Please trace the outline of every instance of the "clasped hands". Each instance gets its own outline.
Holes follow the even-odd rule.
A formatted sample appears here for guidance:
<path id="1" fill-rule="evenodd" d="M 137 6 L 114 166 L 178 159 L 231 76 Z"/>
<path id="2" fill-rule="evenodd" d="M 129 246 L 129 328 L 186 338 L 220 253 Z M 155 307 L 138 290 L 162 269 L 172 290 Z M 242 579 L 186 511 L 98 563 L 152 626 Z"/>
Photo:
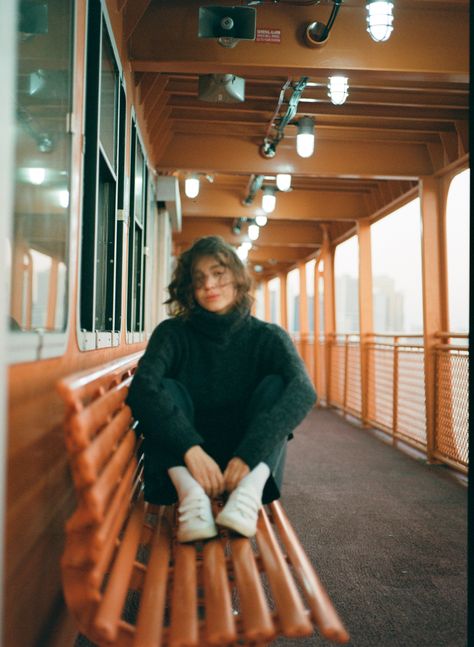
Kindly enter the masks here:
<path id="1" fill-rule="evenodd" d="M 237 457 L 232 458 L 227 465 L 223 473 L 218 465 L 211 456 L 204 451 L 201 446 L 195 445 L 188 450 L 184 455 L 184 459 L 186 466 L 193 477 L 203 488 L 208 496 L 213 497 L 218 495 L 225 491 L 230 492 L 234 490 L 243 477 L 247 475 L 250 470 L 248 465 L 241 459 Z"/>

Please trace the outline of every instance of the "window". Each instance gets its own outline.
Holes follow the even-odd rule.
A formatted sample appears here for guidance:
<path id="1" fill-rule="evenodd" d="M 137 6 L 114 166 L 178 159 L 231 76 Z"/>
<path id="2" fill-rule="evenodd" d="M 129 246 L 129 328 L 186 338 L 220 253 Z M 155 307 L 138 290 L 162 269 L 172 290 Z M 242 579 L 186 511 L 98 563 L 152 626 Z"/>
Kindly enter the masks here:
<path id="1" fill-rule="evenodd" d="M 124 188 L 125 96 L 113 47 L 101 9 L 100 3 L 90 1 L 88 9 L 86 102 L 83 208 L 80 301 L 80 345 L 83 350 L 118 344 L 121 325 L 121 294 Z"/>
<path id="2" fill-rule="evenodd" d="M 287 302 L 288 324 L 288 331 L 292 334 L 300 331 L 300 314 L 299 310 L 300 294 L 300 282 L 299 269 L 295 268 L 287 274 Z"/>
<path id="3" fill-rule="evenodd" d="M 469 331 L 469 200 L 470 172 L 468 168 L 454 177 L 452 181 L 448 192 L 446 218 L 447 258 L 448 284 L 449 328 L 451 332 L 463 333 Z"/>
<path id="4" fill-rule="evenodd" d="M 337 246 L 335 252 L 334 268 L 335 282 L 336 322 L 336 331 L 342 334 L 359 332 L 359 273 L 358 269 L 359 257 L 358 238 L 353 236 Z"/>
<path id="5" fill-rule="evenodd" d="M 131 134 L 130 197 L 130 209 L 128 269 L 127 331 L 132 334 L 128 336 L 128 341 L 140 341 L 143 337 L 145 326 L 145 311 L 144 307 L 145 295 L 145 271 L 146 267 L 145 258 L 147 250 L 145 243 L 146 239 L 147 201 L 148 173 L 142 148 L 134 119 L 132 122 Z"/>
<path id="6" fill-rule="evenodd" d="M 419 199 L 415 199 L 372 225 L 371 230 L 374 332 L 385 333 L 397 332 L 414 333 L 422 333 L 423 329 L 421 268 L 421 220 Z"/>
<path id="7" fill-rule="evenodd" d="M 7 261 L 11 269 L 11 291 L 9 309 L 9 325 L 11 336 L 8 346 L 12 361 L 23 361 L 61 355 L 68 340 L 66 335 L 69 268 L 69 245 L 70 223 L 69 201 L 71 166 L 71 136 L 68 124 L 72 106 L 73 2 L 67 0 L 47 6 L 39 4 L 34 12 L 28 3 L 19 3 L 18 25 L 15 150 L 15 172 L 13 229 Z"/>

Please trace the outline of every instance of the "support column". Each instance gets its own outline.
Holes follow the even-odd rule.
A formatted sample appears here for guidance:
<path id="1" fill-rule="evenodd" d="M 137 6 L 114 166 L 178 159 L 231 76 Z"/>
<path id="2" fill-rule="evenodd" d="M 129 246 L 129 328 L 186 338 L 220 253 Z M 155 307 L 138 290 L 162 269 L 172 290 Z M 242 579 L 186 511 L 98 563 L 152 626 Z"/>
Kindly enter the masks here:
<path id="1" fill-rule="evenodd" d="M 319 277 L 320 259 L 318 258 L 315 264 L 313 280 L 314 284 L 314 301 L 313 305 L 314 327 L 314 345 L 313 352 L 314 372 L 313 379 L 315 388 L 318 395 L 317 405 L 320 406 L 320 400 L 321 396 L 325 395 L 321 377 L 324 364 L 324 354 L 320 352 L 320 337 L 321 333 L 320 328 L 319 286 Z"/>
<path id="2" fill-rule="evenodd" d="M 324 285 L 324 322 L 325 344 L 325 360 L 326 398 L 327 404 L 330 404 L 331 362 L 331 348 L 334 341 L 335 329 L 335 295 L 334 272 L 334 261 L 335 249 L 330 240 L 327 225 L 321 225 L 323 232 L 323 240 L 320 257 L 323 262 L 324 267 L 323 271 Z"/>
<path id="3" fill-rule="evenodd" d="M 287 299 L 287 273 L 282 273 L 278 275 L 280 282 L 280 325 L 286 330 L 288 330 L 288 322 Z"/>
<path id="4" fill-rule="evenodd" d="M 422 250 L 423 323 L 424 337 L 425 391 L 426 413 L 427 453 L 429 462 L 434 462 L 433 455 L 435 448 L 435 417 L 436 395 L 435 391 L 436 383 L 434 347 L 440 341 L 434 334 L 447 329 L 447 314 L 446 293 L 444 287 L 446 283 L 444 257 L 444 219 L 446 207 L 446 186 L 444 180 L 430 176 L 421 178 L 419 183 L 422 230 L 421 242 Z"/>
<path id="5" fill-rule="evenodd" d="M 264 307 L 264 317 L 265 321 L 269 322 L 271 317 L 270 318 L 271 313 L 270 310 L 270 296 L 269 283 L 268 279 L 263 282 Z"/>
<path id="6" fill-rule="evenodd" d="M 370 373 L 369 366 L 370 358 L 367 344 L 372 340 L 373 328 L 373 307 L 372 284 L 371 239 L 370 223 L 368 219 L 362 219 L 358 221 L 357 228 L 359 247 L 359 309 L 360 343 L 361 393 L 361 416 L 363 424 L 366 425 L 369 416 L 370 406 L 375 390 L 375 384 L 369 384 L 369 377 Z"/>
<path id="7" fill-rule="evenodd" d="M 309 374 L 311 375 L 311 368 L 308 356 L 308 336 L 309 332 L 308 309 L 306 277 L 306 268 L 305 263 L 298 263 L 299 279 L 299 284 L 300 288 L 299 293 L 299 309 L 300 331 L 299 329 L 301 355 L 304 361 Z"/>

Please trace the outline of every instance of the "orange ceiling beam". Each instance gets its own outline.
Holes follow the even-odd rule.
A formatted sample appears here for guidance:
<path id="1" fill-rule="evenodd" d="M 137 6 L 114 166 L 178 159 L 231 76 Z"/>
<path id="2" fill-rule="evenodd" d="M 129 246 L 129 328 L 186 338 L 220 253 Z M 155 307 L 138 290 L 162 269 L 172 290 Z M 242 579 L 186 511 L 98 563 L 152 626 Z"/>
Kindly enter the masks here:
<path id="1" fill-rule="evenodd" d="M 304 40 L 305 26 L 316 20 L 328 20 L 329 7 L 324 5 L 307 7 L 262 5 L 257 8 L 257 28 L 269 28 L 280 31 L 281 37 L 279 45 L 242 40 L 235 48 L 224 48 L 215 41 L 197 38 L 199 4 L 191 0 L 178 2 L 163 2 L 151 4 L 136 27 L 130 40 L 129 54 L 133 70 L 196 73 L 202 74 L 219 72 L 256 75 L 260 74 L 311 75 L 316 70 L 321 74 L 338 71 L 350 73 L 369 70 L 382 78 L 395 79 L 412 75 L 414 79 L 436 79 L 463 83 L 468 81 L 469 67 L 469 6 L 446 3 L 429 9 L 416 3 L 405 3 L 395 8 L 394 31 L 389 41 L 382 43 L 373 43 L 366 31 L 365 6 L 342 6 L 326 45 L 315 49 L 306 46 Z"/>

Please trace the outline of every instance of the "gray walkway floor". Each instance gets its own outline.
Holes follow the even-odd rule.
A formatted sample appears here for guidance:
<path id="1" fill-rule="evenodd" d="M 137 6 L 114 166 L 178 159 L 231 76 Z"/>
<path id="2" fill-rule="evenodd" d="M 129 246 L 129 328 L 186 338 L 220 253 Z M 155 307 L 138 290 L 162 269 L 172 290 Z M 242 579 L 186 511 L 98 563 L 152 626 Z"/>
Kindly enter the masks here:
<path id="1" fill-rule="evenodd" d="M 463 647 L 467 644 L 466 629 L 467 488 L 450 477 L 443 466 L 430 466 L 405 454 L 346 421 L 334 412 L 317 408 L 306 419 L 290 442 L 282 501 L 288 514 L 350 634 L 352 647 Z M 274 645 L 289 647 L 325 646 L 331 644 L 316 635 L 310 638 L 297 640 L 279 639 Z"/>

